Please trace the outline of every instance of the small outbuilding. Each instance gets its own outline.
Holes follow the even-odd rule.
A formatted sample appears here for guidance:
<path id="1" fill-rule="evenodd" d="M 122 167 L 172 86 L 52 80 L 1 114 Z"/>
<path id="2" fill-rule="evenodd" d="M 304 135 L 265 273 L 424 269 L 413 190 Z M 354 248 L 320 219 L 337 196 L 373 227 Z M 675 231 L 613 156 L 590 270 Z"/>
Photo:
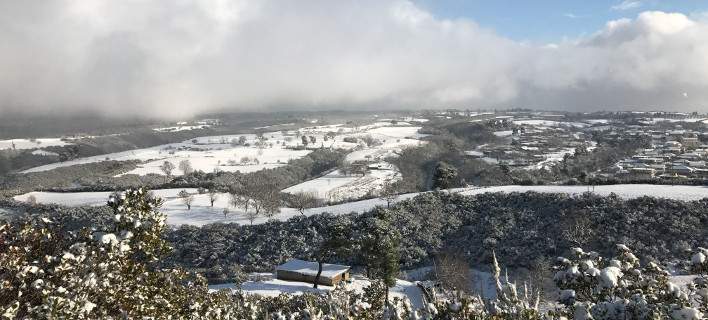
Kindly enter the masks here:
<path id="1" fill-rule="evenodd" d="M 314 284 L 318 269 L 318 263 L 302 260 L 294 259 L 276 267 L 276 278 L 280 280 L 306 282 Z M 334 286 L 342 281 L 346 281 L 350 279 L 350 266 L 331 264 L 327 264 L 323 264 L 321 275 L 319 279 L 318 284 L 330 286 Z"/>

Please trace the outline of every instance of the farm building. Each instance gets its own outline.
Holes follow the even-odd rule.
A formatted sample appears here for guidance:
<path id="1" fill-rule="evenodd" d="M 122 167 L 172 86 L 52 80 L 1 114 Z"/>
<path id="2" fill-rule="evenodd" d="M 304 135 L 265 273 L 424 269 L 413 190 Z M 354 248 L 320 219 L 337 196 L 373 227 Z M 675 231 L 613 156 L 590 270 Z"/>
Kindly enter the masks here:
<path id="1" fill-rule="evenodd" d="M 293 259 L 277 267 L 276 268 L 276 278 L 281 280 L 314 283 L 318 270 L 318 263 L 303 260 Z M 333 286 L 340 282 L 349 280 L 350 276 L 350 267 L 341 265 L 331 264 L 323 264 L 322 271 L 318 284 L 324 285 Z"/>

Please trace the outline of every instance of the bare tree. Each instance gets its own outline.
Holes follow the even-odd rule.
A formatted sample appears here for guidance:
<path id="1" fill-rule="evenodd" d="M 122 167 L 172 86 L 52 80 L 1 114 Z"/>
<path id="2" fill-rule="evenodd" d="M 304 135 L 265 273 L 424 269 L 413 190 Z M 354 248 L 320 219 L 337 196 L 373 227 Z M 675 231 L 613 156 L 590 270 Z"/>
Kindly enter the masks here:
<path id="1" fill-rule="evenodd" d="M 272 181 L 265 176 L 259 175 L 246 175 L 240 182 L 232 186 L 230 192 L 232 199 L 232 203 L 245 208 L 248 215 L 248 207 L 253 209 L 255 216 L 263 214 L 270 218 L 280 211 L 280 191 L 276 183 Z"/>
<path id="2" fill-rule="evenodd" d="M 390 208 L 391 203 L 397 198 L 398 188 L 398 183 L 387 180 L 383 185 L 381 190 L 379 194 L 380 198 L 386 201 L 387 205 L 387 208 Z"/>
<path id="3" fill-rule="evenodd" d="M 230 191 L 230 197 L 229 201 L 231 205 L 235 208 L 243 208 L 244 212 L 248 212 L 249 206 L 250 208 L 250 201 L 237 192 L 233 187 Z"/>
<path id="4" fill-rule="evenodd" d="M 207 191 L 211 207 L 215 206 L 214 205 L 214 203 L 219 197 L 219 195 L 216 189 L 215 188 L 211 188 Z"/>
<path id="5" fill-rule="evenodd" d="M 258 212 L 254 211 L 246 211 L 245 214 L 249 221 L 252 226 L 254 221 L 258 216 Z"/>
<path id="6" fill-rule="evenodd" d="M 181 199 L 183 203 L 187 206 L 188 210 L 191 210 L 191 206 L 194 200 L 194 195 L 191 194 L 185 190 L 181 190 L 178 194 L 178 195 Z"/>
<path id="7" fill-rule="evenodd" d="M 166 175 L 169 177 L 172 176 L 172 172 L 175 168 L 175 165 L 172 163 L 168 161 L 164 161 L 164 163 L 160 166 L 160 170 Z"/>
<path id="8" fill-rule="evenodd" d="M 469 266 L 467 262 L 460 258 L 461 255 L 449 253 L 441 253 L 434 261 L 434 273 L 437 279 L 444 288 L 451 290 L 457 290 L 469 293 L 472 291 L 472 279 Z"/>
<path id="9" fill-rule="evenodd" d="M 181 171 L 182 171 L 184 175 L 187 175 L 193 172 L 194 171 L 190 161 L 186 159 L 181 161 L 180 161 L 178 166 Z"/>
<path id="10" fill-rule="evenodd" d="M 304 214 L 304 209 L 310 208 L 316 206 L 318 203 L 316 196 L 313 192 L 301 192 L 294 193 L 291 197 L 290 204 L 295 208 L 302 214 Z"/>
<path id="11" fill-rule="evenodd" d="M 227 207 L 228 208 L 224 208 L 222 212 L 224 216 L 224 218 L 225 220 L 229 212 L 229 208 Z"/>

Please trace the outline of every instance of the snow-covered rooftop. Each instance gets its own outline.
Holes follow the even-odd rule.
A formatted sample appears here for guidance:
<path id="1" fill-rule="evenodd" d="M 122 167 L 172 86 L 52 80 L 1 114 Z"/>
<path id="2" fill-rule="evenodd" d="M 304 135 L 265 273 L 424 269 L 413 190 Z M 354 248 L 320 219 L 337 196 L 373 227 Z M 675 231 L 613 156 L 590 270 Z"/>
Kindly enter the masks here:
<path id="1" fill-rule="evenodd" d="M 276 271 L 285 271 L 296 272 L 301 274 L 306 275 L 316 276 L 318 271 L 318 263 L 296 259 L 293 259 L 277 267 L 276 266 Z M 332 264 L 323 264 L 321 276 L 327 278 L 331 278 L 346 272 L 350 270 L 349 266 L 340 265 Z"/>

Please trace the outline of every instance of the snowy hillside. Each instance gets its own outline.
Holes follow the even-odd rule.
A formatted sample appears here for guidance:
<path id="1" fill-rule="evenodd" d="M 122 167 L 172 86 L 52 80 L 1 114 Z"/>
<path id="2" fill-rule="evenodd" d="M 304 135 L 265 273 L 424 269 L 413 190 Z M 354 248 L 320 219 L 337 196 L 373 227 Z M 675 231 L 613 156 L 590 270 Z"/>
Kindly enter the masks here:
<path id="1" fill-rule="evenodd" d="M 20 139 L 0 140 L 0 150 L 7 149 L 31 149 L 47 147 L 54 146 L 62 146 L 72 144 L 69 142 L 63 141 L 59 138 L 41 138 L 39 139 Z"/>
<path id="2" fill-rule="evenodd" d="M 598 195 L 607 196 L 613 193 L 622 198 L 629 199 L 647 196 L 687 201 L 698 200 L 708 197 L 708 187 L 702 186 L 681 186 L 638 184 L 619 184 L 615 185 L 607 185 L 591 187 L 584 186 L 502 186 L 481 188 L 463 189 L 458 189 L 461 194 L 468 195 L 472 195 L 489 192 L 523 192 L 530 191 L 546 193 L 563 193 L 576 195 L 581 194 L 589 190 Z"/>
<path id="3" fill-rule="evenodd" d="M 156 195 L 166 200 L 161 210 L 167 215 L 167 223 L 173 225 L 189 224 L 198 226 L 210 223 L 229 223 L 250 224 L 249 220 L 242 210 L 231 207 L 229 203 L 229 194 L 221 193 L 212 208 L 207 194 L 197 194 L 197 189 L 185 189 L 195 195 L 191 210 L 187 209 L 177 194 L 181 189 L 161 189 L 153 191 Z M 686 201 L 699 200 L 708 197 L 708 187 L 694 186 L 638 185 L 618 185 L 596 186 L 593 193 L 604 196 L 614 193 L 622 198 L 629 199 L 645 196 L 660 197 Z M 39 203 L 55 203 L 68 206 L 88 205 L 92 206 L 105 205 L 110 192 L 84 192 L 70 193 L 33 192 L 14 197 L 19 201 L 26 201 L 29 196 L 33 195 Z M 578 195 L 588 191 L 588 186 L 500 186 L 481 188 L 477 187 L 454 189 L 448 191 L 468 195 L 472 195 L 490 192 L 523 192 L 530 191 L 550 193 L 562 193 Z M 377 206 L 386 206 L 386 200 L 375 198 L 335 205 L 306 209 L 304 215 L 312 215 L 326 212 L 334 214 L 345 214 L 353 212 L 361 213 L 372 209 Z M 272 219 L 283 221 L 300 214 L 295 208 L 281 208 L 280 213 L 276 214 Z M 411 193 L 398 196 L 393 203 L 414 197 L 420 193 Z M 253 223 L 258 224 L 266 222 L 270 219 L 263 216 L 258 216 Z M 230 211 L 224 216 L 223 212 L 226 208 Z"/>
<path id="4" fill-rule="evenodd" d="M 143 162 L 135 169 L 126 173 L 139 175 L 154 174 L 165 175 L 159 167 L 166 161 L 171 162 L 176 168 L 182 160 L 189 160 L 194 170 L 209 172 L 216 170 L 233 172 L 238 171 L 245 173 L 281 166 L 293 159 L 298 159 L 310 153 L 313 148 L 326 147 L 354 150 L 348 157 L 349 161 L 388 157 L 403 147 L 420 144 L 417 132 L 420 127 L 393 125 L 389 122 L 378 122 L 373 124 L 356 128 L 332 125 L 303 128 L 295 131 L 266 132 L 260 137 L 254 134 L 212 136 L 200 137 L 182 142 L 82 158 L 30 168 L 21 172 L 26 173 L 46 171 L 61 167 L 112 160 L 119 161 L 137 160 Z M 343 141 L 347 137 L 361 137 L 370 136 L 381 141 L 382 145 L 370 146 Z M 30 141 L 22 142 L 21 147 L 34 147 L 67 144 L 61 140 L 46 140 L 40 144 L 28 144 Z M 308 150 L 293 150 L 303 147 L 302 136 L 308 137 Z M 0 141 L 0 149 L 11 146 L 8 141 Z M 181 170 L 174 169 L 172 175 L 182 175 Z"/>

